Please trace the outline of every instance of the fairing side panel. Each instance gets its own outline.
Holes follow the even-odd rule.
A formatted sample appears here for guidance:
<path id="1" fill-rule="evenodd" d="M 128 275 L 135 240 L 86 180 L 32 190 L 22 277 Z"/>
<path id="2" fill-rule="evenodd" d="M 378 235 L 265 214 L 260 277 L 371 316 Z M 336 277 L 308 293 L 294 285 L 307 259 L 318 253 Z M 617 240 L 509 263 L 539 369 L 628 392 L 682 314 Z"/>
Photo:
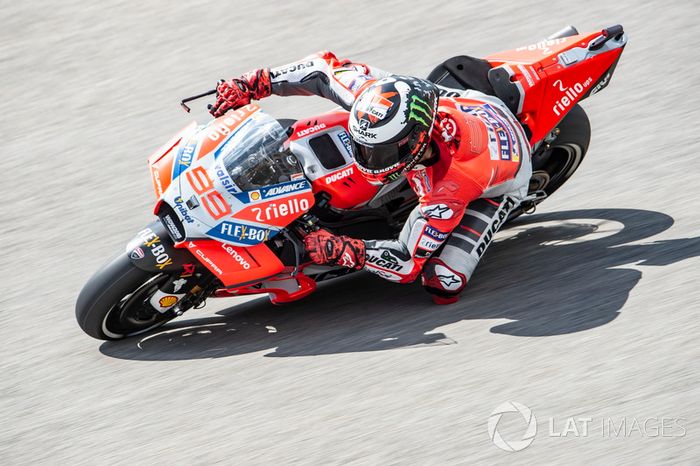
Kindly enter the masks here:
<path id="1" fill-rule="evenodd" d="M 283 272 L 284 266 L 274 253 L 264 243 L 253 246 L 241 247 L 208 239 L 187 241 L 177 246 L 185 246 L 193 256 L 216 276 L 226 287 L 239 286 L 255 283 Z"/>
<path id="2" fill-rule="evenodd" d="M 350 138 L 347 128 L 348 112 L 341 109 L 296 122 L 293 126 L 290 138 L 290 149 L 299 157 L 307 177 L 311 180 L 314 194 L 326 193 L 329 197 L 329 205 L 337 209 L 351 209 L 365 204 L 375 196 L 380 188 L 370 184 L 362 177 L 354 163 Z"/>
<path id="3" fill-rule="evenodd" d="M 501 93 L 513 98 L 508 104 L 531 133 L 531 144 L 540 141 L 547 135 L 575 104 L 584 98 L 597 92 L 609 83 L 614 67 L 626 44 L 627 38 L 624 34 L 610 40 L 598 50 L 589 50 L 589 45 L 595 40 L 601 37 L 601 32 L 596 32 L 568 37 L 541 41 L 537 43 L 492 55 L 486 58 L 494 68 L 489 71 L 489 79 Z"/>
<path id="4" fill-rule="evenodd" d="M 180 144 L 197 126 L 195 122 L 192 122 L 175 135 L 172 139 L 155 151 L 149 158 L 149 165 L 151 173 L 154 190 L 157 198 L 160 198 L 170 185 L 172 178 L 171 174 L 173 170 L 174 157 L 177 152 L 177 148 Z"/>
<path id="5" fill-rule="evenodd" d="M 160 221 L 154 221 L 138 232 L 135 236 L 126 246 L 126 253 L 130 258 L 131 262 L 138 268 L 150 272 L 157 272 L 170 273 L 186 271 L 194 271 L 197 261 L 186 249 L 179 249 L 174 244 L 166 229 Z"/>

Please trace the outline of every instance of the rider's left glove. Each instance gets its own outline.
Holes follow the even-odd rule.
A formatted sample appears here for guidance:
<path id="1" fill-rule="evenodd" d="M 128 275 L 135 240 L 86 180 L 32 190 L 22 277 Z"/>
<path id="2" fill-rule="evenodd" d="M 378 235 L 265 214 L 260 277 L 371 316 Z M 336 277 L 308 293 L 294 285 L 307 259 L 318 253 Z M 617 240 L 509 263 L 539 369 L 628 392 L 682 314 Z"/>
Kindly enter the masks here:
<path id="1" fill-rule="evenodd" d="M 365 245 L 364 241 L 351 238 L 347 236 L 336 236 L 326 230 L 321 229 L 307 235 L 304 239 L 305 247 L 311 259 L 314 263 L 323 265 L 328 264 L 338 265 L 350 268 L 360 269 L 364 266 L 365 260 Z"/>
<path id="2" fill-rule="evenodd" d="M 237 109 L 250 103 L 251 99 L 259 99 L 271 95 L 271 87 L 270 74 L 268 69 L 259 69 L 250 72 L 239 78 L 234 78 L 229 81 L 221 80 L 217 86 L 217 99 L 214 105 L 209 106 L 209 111 L 213 116 L 218 117 L 222 115 L 231 109 Z"/>

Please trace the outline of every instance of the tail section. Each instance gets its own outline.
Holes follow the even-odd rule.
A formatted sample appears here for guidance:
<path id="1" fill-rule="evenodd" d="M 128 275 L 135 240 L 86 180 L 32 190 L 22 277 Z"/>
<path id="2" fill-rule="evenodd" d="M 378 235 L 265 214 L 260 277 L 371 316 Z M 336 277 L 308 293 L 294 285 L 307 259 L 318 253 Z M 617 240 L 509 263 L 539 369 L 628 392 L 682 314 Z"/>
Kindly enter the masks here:
<path id="1" fill-rule="evenodd" d="M 622 26 L 615 25 L 594 33 L 576 34 L 573 28 L 539 42 L 489 56 L 487 60 L 492 66 L 488 78 L 496 93 L 518 117 L 529 133 L 531 144 L 542 140 L 573 107 L 579 101 L 598 92 L 608 85 L 620 56 L 627 42 Z M 575 35 L 561 37 L 571 33 Z"/>

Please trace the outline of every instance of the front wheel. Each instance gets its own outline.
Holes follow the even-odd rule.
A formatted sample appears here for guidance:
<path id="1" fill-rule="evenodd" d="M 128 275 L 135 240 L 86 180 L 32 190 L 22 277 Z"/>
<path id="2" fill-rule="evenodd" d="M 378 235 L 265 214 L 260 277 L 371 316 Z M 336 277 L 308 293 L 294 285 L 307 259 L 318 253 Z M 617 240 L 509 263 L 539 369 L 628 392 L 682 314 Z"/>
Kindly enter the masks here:
<path id="1" fill-rule="evenodd" d="M 162 313 L 155 310 L 149 303 L 149 299 L 168 278 L 168 274 L 147 272 L 135 267 L 126 255 L 120 255 L 90 278 L 81 291 L 76 304 L 76 318 L 81 329 L 94 338 L 104 340 L 117 340 L 146 332 L 162 325 L 177 316 L 172 310 Z"/>

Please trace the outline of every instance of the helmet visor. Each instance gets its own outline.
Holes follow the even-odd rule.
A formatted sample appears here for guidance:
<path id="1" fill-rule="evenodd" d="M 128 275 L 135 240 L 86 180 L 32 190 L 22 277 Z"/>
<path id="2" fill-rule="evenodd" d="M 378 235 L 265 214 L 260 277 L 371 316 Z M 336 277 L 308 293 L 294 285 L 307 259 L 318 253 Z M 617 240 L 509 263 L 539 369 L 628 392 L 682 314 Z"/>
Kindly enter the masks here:
<path id="1" fill-rule="evenodd" d="M 370 147 L 357 143 L 354 144 L 355 150 L 355 158 L 357 163 L 367 170 L 384 170 L 408 159 L 411 155 L 411 148 L 406 139 L 398 143 L 379 145 Z"/>

